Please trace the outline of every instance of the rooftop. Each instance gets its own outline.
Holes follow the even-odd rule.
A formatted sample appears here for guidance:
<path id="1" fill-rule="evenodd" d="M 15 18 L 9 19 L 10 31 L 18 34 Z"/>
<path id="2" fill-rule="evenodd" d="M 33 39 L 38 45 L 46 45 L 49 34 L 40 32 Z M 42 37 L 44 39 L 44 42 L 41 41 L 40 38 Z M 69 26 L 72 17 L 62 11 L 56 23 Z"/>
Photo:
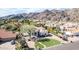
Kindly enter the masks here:
<path id="1" fill-rule="evenodd" d="M 3 30 L 5 29 L 0 29 L 0 38 L 11 38 L 16 37 L 16 34 L 11 31 Z"/>
<path id="2" fill-rule="evenodd" d="M 71 32 L 72 33 L 79 32 L 79 25 L 76 23 L 67 23 L 61 26 L 61 27 L 65 29 L 64 31 Z"/>

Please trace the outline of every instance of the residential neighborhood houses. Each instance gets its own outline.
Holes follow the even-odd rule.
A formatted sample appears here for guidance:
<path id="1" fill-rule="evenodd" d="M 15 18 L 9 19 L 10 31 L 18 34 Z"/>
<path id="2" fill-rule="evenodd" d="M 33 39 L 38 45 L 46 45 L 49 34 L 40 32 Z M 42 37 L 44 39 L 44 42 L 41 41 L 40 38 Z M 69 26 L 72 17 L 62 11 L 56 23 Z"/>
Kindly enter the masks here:
<path id="1" fill-rule="evenodd" d="M 78 15 L 76 16 L 77 13 L 74 12 L 78 10 L 77 8 L 77 10 L 73 9 L 70 10 L 72 11 L 71 13 L 69 8 L 68 10 L 46 10 L 42 12 L 26 13 L 19 14 L 13 15 L 15 14 L 11 15 L 2 17 L 0 17 L 0 50 L 47 50 L 45 49 L 50 50 L 50 49 L 53 50 L 54 48 L 58 50 L 59 49 L 61 49 L 61 47 L 65 47 L 65 45 L 71 49 L 75 43 L 79 41 L 79 22 Z M 77 43 L 76 48 L 74 46 L 75 50 L 77 48 L 78 50 L 77 46 L 79 43 Z M 76 10 L 74 11 L 71 10 Z M 57 47 L 59 48 L 56 48 Z"/>
<path id="2" fill-rule="evenodd" d="M 67 39 L 72 41 L 75 40 L 75 41 L 79 40 L 78 38 L 79 34 L 79 25 L 76 23 L 67 23 L 61 26 L 60 27 L 61 31 L 63 31 L 65 36 L 69 38 Z"/>
<path id="3" fill-rule="evenodd" d="M 16 30 L 12 31 L 13 29 L 11 31 L 9 27 L 9 29 L 5 28 L 2 28 L 1 26 L 0 33 L 0 44 L 1 42 L 0 46 L 1 46 L 0 48 L 5 49 L 21 50 L 33 50 L 44 49 L 49 47 L 53 47 L 69 43 L 75 42 L 79 40 L 78 37 L 79 39 L 78 35 L 79 37 L 79 25 L 76 23 L 68 23 L 70 22 L 62 23 L 61 21 L 61 25 L 58 21 L 58 23 L 56 22 L 52 23 L 54 22 L 46 21 L 42 23 L 42 22 L 41 20 L 38 25 L 38 23 L 36 20 L 37 23 L 32 23 L 36 21 L 31 21 L 30 20 L 30 24 L 27 23 L 27 20 L 25 24 L 24 22 L 20 27 L 20 28 L 19 32 L 16 27 Z M 11 21 L 11 23 L 10 26 L 12 23 Z M 14 23 L 13 25 L 15 26 Z M 3 46 L 4 45 L 6 46 Z"/>

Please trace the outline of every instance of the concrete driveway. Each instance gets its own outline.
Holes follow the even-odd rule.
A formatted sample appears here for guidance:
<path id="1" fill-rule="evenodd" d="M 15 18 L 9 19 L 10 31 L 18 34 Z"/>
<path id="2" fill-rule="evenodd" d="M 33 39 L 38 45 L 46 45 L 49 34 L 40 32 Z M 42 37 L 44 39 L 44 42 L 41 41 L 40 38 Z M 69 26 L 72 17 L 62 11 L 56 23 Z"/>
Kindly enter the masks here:
<path id="1" fill-rule="evenodd" d="M 0 50 L 15 50 L 15 45 L 11 45 L 11 41 L 7 41 L 9 42 L 2 42 L 2 44 L 0 44 Z"/>

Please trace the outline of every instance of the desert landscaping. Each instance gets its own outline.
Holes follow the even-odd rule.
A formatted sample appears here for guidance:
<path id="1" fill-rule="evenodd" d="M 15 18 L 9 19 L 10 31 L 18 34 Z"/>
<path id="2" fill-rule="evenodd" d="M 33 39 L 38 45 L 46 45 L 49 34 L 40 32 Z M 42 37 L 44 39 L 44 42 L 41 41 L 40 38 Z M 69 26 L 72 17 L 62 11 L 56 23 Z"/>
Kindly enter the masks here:
<path id="1" fill-rule="evenodd" d="M 10 15 L 2 17 L 0 17 L 0 50 L 52 50 L 57 49 L 55 50 L 62 49 L 59 47 L 63 46 L 64 47 L 70 45 L 69 47 L 73 45 L 73 46 L 76 45 L 74 48 L 77 49 L 78 49 L 77 46 L 75 43 L 79 41 L 79 9 L 77 8 L 73 8 L 71 9 L 55 10 L 56 9 L 49 10 L 45 10 L 41 12 L 29 13 L 30 14 L 24 13 L 20 14 Z M 73 48 L 71 49 L 73 50 Z M 56 48 L 57 47 L 59 48 Z"/>

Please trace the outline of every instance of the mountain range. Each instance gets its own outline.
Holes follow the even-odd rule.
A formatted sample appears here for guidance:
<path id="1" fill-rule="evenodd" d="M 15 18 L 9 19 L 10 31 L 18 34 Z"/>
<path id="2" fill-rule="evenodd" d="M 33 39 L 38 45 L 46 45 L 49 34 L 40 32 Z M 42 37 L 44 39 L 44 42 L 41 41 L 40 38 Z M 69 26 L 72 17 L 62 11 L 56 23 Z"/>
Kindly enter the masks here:
<path id="1" fill-rule="evenodd" d="M 15 14 L 10 15 L 2 17 L 0 17 L 0 20 L 13 19 L 30 19 L 34 20 L 32 19 L 41 20 L 47 20 L 60 21 L 60 20 L 63 21 L 79 21 L 79 8 L 73 8 L 71 9 L 58 10 L 55 9 L 51 10 L 45 10 L 41 12 L 35 12 L 27 14 L 28 13 Z"/>

